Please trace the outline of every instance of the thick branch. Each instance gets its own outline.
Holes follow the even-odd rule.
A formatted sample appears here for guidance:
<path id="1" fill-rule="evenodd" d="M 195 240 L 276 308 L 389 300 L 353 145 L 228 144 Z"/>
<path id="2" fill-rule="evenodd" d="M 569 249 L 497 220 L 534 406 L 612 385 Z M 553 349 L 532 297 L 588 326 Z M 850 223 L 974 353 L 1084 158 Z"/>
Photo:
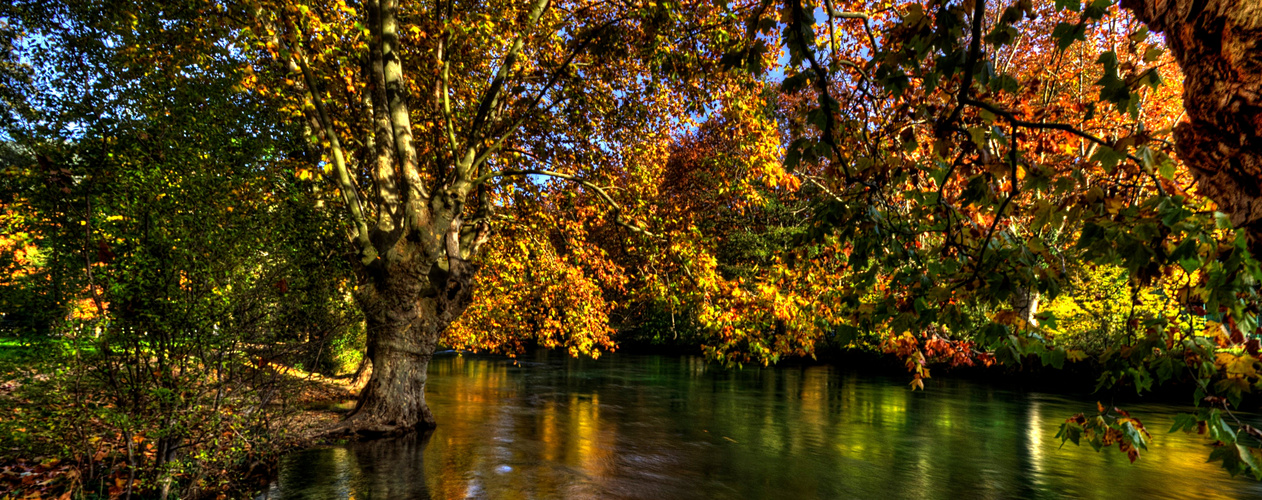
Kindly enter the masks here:
<path id="1" fill-rule="evenodd" d="M 574 64 L 574 60 L 595 38 L 597 34 L 623 19 L 619 18 L 608 22 L 589 31 L 587 36 L 580 42 L 575 47 L 567 56 L 560 66 L 553 73 L 546 84 L 539 90 L 524 109 L 521 116 L 503 133 L 498 137 L 494 143 L 475 159 L 474 165 L 481 164 L 487 160 L 491 154 L 497 151 L 512 134 L 524 124 L 525 120 L 531 116 L 530 111 L 537 108 L 539 104 L 570 66 Z M 561 101 L 555 101 L 547 107 L 550 109 Z"/>
<path id="2" fill-rule="evenodd" d="M 400 55 L 397 50 L 399 45 L 397 12 L 398 8 L 398 0 L 385 0 L 368 4 L 371 10 L 375 6 L 380 23 L 375 28 L 378 33 L 383 64 L 383 74 L 390 120 L 392 125 L 397 158 L 400 164 L 408 197 L 407 202 L 410 208 L 423 210 L 422 199 L 429 197 L 419 175 L 417 154 L 413 142 L 412 130 Z M 420 214 L 409 214 L 410 218 Z"/>
<path id="3" fill-rule="evenodd" d="M 953 125 L 960 116 L 964 104 L 971 96 L 973 82 L 977 64 L 981 56 L 980 48 L 982 25 L 985 12 L 985 0 L 976 0 L 971 25 L 971 38 L 964 70 L 963 81 L 958 92 L 959 103 L 955 106 L 945 123 L 948 127 Z"/>
<path id="4" fill-rule="evenodd" d="M 368 265 L 376 259 L 378 253 L 368 238 L 368 228 L 358 194 L 358 189 L 352 180 L 346 165 L 344 152 L 329 115 L 317 90 L 315 77 L 299 47 L 295 46 L 293 57 L 298 63 L 303 75 L 306 86 L 329 144 L 338 183 L 356 228 L 355 240 L 360 250 L 361 263 Z"/>
<path id="5" fill-rule="evenodd" d="M 1262 134 L 1262 51 L 1258 48 L 1262 35 L 1262 0 L 1122 0 L 1121 5 L 1130 10 L 1153 31 L 1165 33 L 1165 41 L 1183 72 L 1183 101 L 1187 119 L 1174 127 L 1177 152 L 1196 180 L 1198 192 L 1214 200 L 1221 211 L 1230 214 L 1233 226 L 1247 229 L 1256 255 L 1262 255 Z"/>
<path id="6" fill-rule="evenodd" d="M 376 155 L 373 175 L 377 190 L 378 215 L 377 228 L 384 234 L 393 233 L 401 223 L 399 209 L 400 197 L 395 160 L 396 145 L 387 96 L 384 72 L 384 64 L 381 43 L 370 43 L 369 62 L 366 70 L 369 80 L 368 91 L 371 97 L 371 115 L 373 123 L 372 140 Z M 379 25 L 380 21 L 378 15 L 380 11 L 376 0 L 372 0 L 367 11 L 370 25 Z"/>
<path id="7" fill-rule="evenodd" d="M 499 104 L 504 82 L 524 47 L 526 32 L 516 36 L 511 47 L 497 71 L 489 87 L 480 100 L 478 110 L 470 127 L 466 144 L 467 151 L 462 159 L 457 162 L 453 187 L 462 195 L 474 185 L 467 182 L 476 175 L 474 169 L 478 166 L 477 155 L 478 146 L 481 142 L 481 129 L 486 121 L 491 118 L 491 113 Z M 550 3 L 550 0 L 535 0 L 529 13 L 526 31 L 536 26 L 544 11 Z"/>

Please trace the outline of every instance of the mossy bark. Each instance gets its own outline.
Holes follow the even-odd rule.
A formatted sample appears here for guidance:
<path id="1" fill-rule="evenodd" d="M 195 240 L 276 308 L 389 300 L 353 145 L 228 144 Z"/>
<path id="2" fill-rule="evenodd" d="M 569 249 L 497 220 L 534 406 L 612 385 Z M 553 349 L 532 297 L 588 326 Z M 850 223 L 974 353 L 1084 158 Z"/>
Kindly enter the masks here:
<path id="1" fill-rule="evenodd" d="M 1197 179 L 1197 190 L 1217 203 L 1220 210 L 1230 215 L 1233 224 L 1248 231 L 1253 252 L 1262 256 L 1262 0 L 1122 0 L 1122 6 L 1130 10 L 1153 31 L 1164 33 L 1169 47 L 1185 75 L 1183 98 L 1188 118 L 1174 129 L 1178 154 Z"/>

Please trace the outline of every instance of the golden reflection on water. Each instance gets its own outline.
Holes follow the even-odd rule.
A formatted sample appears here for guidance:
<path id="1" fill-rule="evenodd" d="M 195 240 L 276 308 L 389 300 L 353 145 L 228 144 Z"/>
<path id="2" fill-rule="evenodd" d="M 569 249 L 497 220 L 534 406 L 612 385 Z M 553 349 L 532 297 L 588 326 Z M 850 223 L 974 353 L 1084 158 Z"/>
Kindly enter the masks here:
<path id="1" fill-rule="evenodd" d="M 694 357 L 617 357 L 595 361 L 542 358 L 517 364 L 496 358 L 452 356 L 433 360 L 427 398 L 441 425 L 430 436 L 311 450 L 286 458 L 280 482 L 265 498 L 505 498 L 1239 498 L 1262 497 L 1262 489 L 1251 480 L 1231 479 L 1215 465 L 1204 463 L 1209 450 L 1198 436 L 1164 434 L 1176 408 L 1154 405 L 1127 406 L 1155 433 L 1148 450 L 1134 466 L 1114 449 L 1097 454 L 1088 447 L 1060 446 L 1054 437 L 1058 424 L 1071 414 L 1093 408 L 1094 401 L 1000 390 L 985 385 L 937 380 L 925 391 L 907 391 L 904 379 L 857 376 L 828 366 L 730 371 L 715 368 Z"/>

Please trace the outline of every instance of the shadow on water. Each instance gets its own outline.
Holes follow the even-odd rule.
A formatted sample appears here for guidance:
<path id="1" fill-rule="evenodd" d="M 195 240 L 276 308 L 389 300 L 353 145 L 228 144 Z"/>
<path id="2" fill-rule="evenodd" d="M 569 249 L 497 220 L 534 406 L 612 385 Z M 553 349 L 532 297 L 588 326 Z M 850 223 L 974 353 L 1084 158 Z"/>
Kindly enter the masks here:
<path id="1" fill-rule="evenodd" d="M 415 433 L 398 439 L 371 441 L 343 446 L 318 447 L 289 455 L 283 462 L 283 492 L 276 483 L 258 499 L 283 498 L 335 499 L 339 498 L 421 500 L 433 498 L 428 489 L 424 474 L 424 452 L 433 433 Z"/>
<path id="2" fill-rule="evenodd" d="M 1012 391 L 965 381 L 935 380 L 926 391 L 908 391 L 905 380 L 848 373 L 828 366 L 720 371 L 695 357 L 619 356 L 592 362 L 544 356 L 527 363 L 473 356 L 436 358 L 432 364 L 428 397 L 440 425 L 432 434 L 306 450 L 285 457 L 278 481 L 260 499 L 615 498 L 685 499 L 690 498 L 1258 498 L 1262 490 L 1255 481 L 1229 478 L 1217 465 L 1204 463 L 1209 451 L 1201 436 L 1163 433 L 1181 407 L 1131 404 L 1128 408 L 1155 433 L 1149 451 L 1133 466 L 1116 449 L 1097 454 L 1088 447 L 1059 446 L 1055 430 L 1069 415 L 1094 408 L 1094 400 Z"/>

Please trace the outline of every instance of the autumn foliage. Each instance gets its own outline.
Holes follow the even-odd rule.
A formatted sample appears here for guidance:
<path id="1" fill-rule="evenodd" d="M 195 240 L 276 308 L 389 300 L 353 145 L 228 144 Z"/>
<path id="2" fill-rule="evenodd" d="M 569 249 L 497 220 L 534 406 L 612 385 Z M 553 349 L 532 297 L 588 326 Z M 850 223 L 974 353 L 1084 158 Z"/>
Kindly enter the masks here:
<path id="1" fill-rule="evenodd" d="M 1252 429 L 1231 415 L 1261 383 L 1256 226 L 1223 180 L 1245 169 L 1204 148 L 1215 129 L 1252 121 L 1207 119 L 1203 72 L 1187 54 L 1211 51 L 1167 27 L 1147 2 L 1061 0 L 668 2 L 441 2 L 264 0 L 181 4 L 21 3 L 0 12 L 23 28 L 0 33 L 27 61 L 0 60 L 0 103 L 14 120 L 3 136 L 0 263 L 5 334 L 41 341 L 71 339 L 93 356 L 70 372 L 131 395 L 101 402 L 116 421 L 93 421 L 98 443 L 177 443 L 242 427 L 266 438 L 266 423 L 241 416 L 196 428 L 210 402 L 267 408 L 280 376 L 272 362 L 330 366 L 330 359 L 366 358 L 372 366 L 360 403 L 335 432 L 381 436 L 436 424 L 424 400 L 427 363 L 439 347 L 516 355 L 534 346 L 597 358 L 646 328 L 728 366 L 763 365 L 845 349 L 898 358 L 915 390 L 934 372 L 965 367 L 995 370 L 1078 367 L 1098 374 L 1098 386 L 1148 391 L 1163 384 L 1187 384 L 1201 407 L 1175 427 L 1208 435 L 1227 470 L 1261 476 Z M 1066 420 L 1061 441 L 1118 448 L 1134 461 L 1151 436 L 1126 410 L 1102 407 Z M 136 458 L 96 476 L 111 479 L 154 462 L 144 489 L 184 480 L 187 492 L 202 484 L 168 464 L 212 463 L 173 453 Z M 1227 145 L 1230 158 L 1252 158 L 1248 145 Z M 100 461 L 80 445 L 65 460 Z M 54 312 L 43 316 L 26 312 L 36 302 Z M 248 394 L 226 399 L 227 386 Z"/>

